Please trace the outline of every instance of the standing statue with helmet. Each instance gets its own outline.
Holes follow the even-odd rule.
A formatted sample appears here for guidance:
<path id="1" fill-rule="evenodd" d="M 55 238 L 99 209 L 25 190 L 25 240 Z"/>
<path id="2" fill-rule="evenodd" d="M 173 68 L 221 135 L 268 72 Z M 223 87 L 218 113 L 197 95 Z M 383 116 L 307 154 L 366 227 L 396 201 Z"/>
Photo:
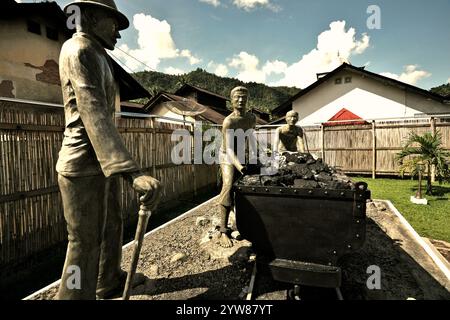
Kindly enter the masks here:
<path id="1" fill-rule="evenodd" d="M 66 258 L 57 298 L 63 300 L 104 298 L 123 290 L 127 274 L 121 269 L 122 237 L 123 223 L 119 206 L 118 189 L 119 177 L 125 178 L 140 195 L 141 210 L 149 211 L 155 208 L 160 199 L 160 183 L 152 177 L 142 173 L 138 165 L 132 158 L 114 124 L 115 100 L 117 87 L 110 59 L 105 49 L 113 50 L 121 31 L 129 27 L 129 22 L 125 15 L 119 12 L 113 0 L 77 0 L 66 6 L 65 12 L 69 6 L 77 5 L 81 14 L 76 32 L 62 47 L 59 64 L 66 122 L 63 142 L 56 168 L 58 173 L 58 182 L 61 193 L 69 240 Z M 80 280 L 76 286 L 71 281 L 77 272 Z"/>

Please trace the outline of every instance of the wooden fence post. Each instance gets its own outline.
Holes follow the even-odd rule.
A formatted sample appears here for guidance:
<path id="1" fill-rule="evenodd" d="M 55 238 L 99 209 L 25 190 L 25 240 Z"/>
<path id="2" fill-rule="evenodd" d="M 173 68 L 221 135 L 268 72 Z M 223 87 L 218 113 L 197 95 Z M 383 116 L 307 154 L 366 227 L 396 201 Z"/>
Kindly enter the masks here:
<path id="1" fill-rule="evenodd" d="M 189 125 L 191 129 L 191 159 L 193 176 L 194 192 L 194 198 L 198 197 L 197 196 L 197 184 L 196 173 L 195 154 L 195 124 L 195 116 L 194 119 L 194 123 Z"/>
<path id="2" fill-rule="evenodd" d="M 372 122 L 372 179 L 376 179 L 377 159 L 377 150 L 376 131 L 376 124 L 374 119 Z"/>
<path id="3" fill-rule="evenodd" d="M 324 126 L 322 123 L 321 128 L 321 156 L 324 163 L 326 163 L 325 158 L 325 140 L 324 135 L 325 133 Z"/>
<path id="4" fill-rule="evenodd" d="M 433 117 L 430 118 L 431 133 L 434 135 L 436 135 L 436 119 Z M 432 164 L 431 171 L 431 181 L 432 183 L 436 182 L 436 167 L 433 165 Z"/>
<path id="5" fill-rule="evenodd" d="M 151 154 L 152 160 L 152 175 L 156 180 L 156 133 L 155 118 L 151 117 L 153 118 L 150 118 L 151 122 L 152 134 L 152 140 L 151 138 L 152 144 L 152 150 L 151 148 L 152 156 Z"/>

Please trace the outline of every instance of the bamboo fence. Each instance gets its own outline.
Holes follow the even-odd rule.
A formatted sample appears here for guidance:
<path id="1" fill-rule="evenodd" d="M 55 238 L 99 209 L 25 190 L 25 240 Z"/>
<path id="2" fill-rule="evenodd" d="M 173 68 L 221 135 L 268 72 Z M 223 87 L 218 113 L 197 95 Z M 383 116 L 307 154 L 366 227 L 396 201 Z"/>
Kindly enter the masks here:
<path id="1" fill-rule="evenodd" d="M 330 165 L 337 167 L 347 173 L 360 174 L 369 174 L 373 177 L 387 175 L 397 175 L 399 171 L 395 156 L 402 148 L 411 131 L 420 134 L 427 132 L 441 132 L 444 148 L 450 150 L 450 118 L 429 117 L 431 118 L 375 120 L 363 125 L 350 125 L 328 126 L 320 125 L 303 127 L 307 146 L 309 151 L 321 158 Z M 266 141 L 273 141 L 275 128 L 267 126 L 261 126 L 257 135 L 264 136 Z"/>
<path id="2" fill-rule="evenodd" d="M 64 124 L 64 116 L 62 107 L 36 105 L 14 101 L 0 100 L 0 270 L 5 266 L 11 266 L 65 241 L 67 235 L 55 168 L 63 136 Z M 378 175 L 392 175 L 398 172 L 395 155 L 400 149 L 411 131 L 419 133 L 439 130 L 442 134 L 444 147 L 450 149 L 450 119 L 436 118 L 426 119 L 372 121 L 366 125 L 324 126 L 312 126 L 304 127 L 307 147 L 309 151 L 323 158 L 328 164 L 338 167 L 348 173 L 371 174 L 374 178 Z M 187 164 L 183 165 L 174 165 L 171 160 L 171 152 L 176 143 L 171 141 L 171 133 L 177 129 L 192 129 L 190 124 L 177 124 L 161 122 L 152 117 L 140 119 L 123 117 L 117 119 L 116 123 L 128 149 L 144 170 L 159 179 L 163 185 L 162 205 L 174 203 L 182 197 L 191 197 L 201 190 L 217 184 L 217 166 Z M 135 222 L 138 205 L 136 194 L 125 181 L 121 180 L 119 198 L 125 224 L 131 225 Z M 269 147 L 273 137 L 274 127 L 261 128 L 257 131 L 259 138 L 268 141 Z"/>
<path id="3" fill-rule="evenodd" d="M 64 122 L 64 113 L 61 107 L 52 107 L 0 100 L 0 269 L 24 261 L 30 257 L 65 241 L 67 235 L 55 168 L 63 138 Z M 154 118 L 137 119 L 127 118 L 117 118 L 116 123 L 128 149 L 143 169 L 161 181 L 163 186 L 161 206 L 172 204 L 184 197 L 191 199 L 199 191 L 216 185 L 217 170 L 216 166 L 186 164 L 176 165 L 171 162 L 171 151 L 176 143 L 171 141 L 171 134 L 173 130 L 185 128 L 191 130 L 191 125 L 167 123 L 161 122 Z M 124 179 L 120 179 L 119 200 L 125 225 L 134 224 L 137 218 L 138 203 L 136 194 Z"/>

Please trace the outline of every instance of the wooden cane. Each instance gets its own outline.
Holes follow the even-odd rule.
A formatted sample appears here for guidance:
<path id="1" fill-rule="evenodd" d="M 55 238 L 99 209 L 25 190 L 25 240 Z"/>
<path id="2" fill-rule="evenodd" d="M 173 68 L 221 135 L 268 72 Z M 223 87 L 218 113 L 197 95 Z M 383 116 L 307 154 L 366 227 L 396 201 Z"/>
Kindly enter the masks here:
<path id="1" fill-rule="evenodd" d="M 134 241 L 134 245 L 133 256 L 130 268 L 128 273 L 122 298 L 124 300 L 129 300 L 134 276 L 136 272 L 137 266 L 144 237 L 147 227 L 149 219 L 151 215 L 151 211 L 141 210 L 139 212 L 139 218 Z"/>

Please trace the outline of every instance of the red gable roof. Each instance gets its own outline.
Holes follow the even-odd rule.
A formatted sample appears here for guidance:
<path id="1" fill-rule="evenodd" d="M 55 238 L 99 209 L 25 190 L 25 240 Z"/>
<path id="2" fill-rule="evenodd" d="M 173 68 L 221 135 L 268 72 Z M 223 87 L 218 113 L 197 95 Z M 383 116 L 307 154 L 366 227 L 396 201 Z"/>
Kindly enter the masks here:
<path id="1" fill-rule="evenodd" d="M 324 126 L 329 126 L 348 125 L 360 125 L 369 124 L 361 118 L 345 108 L 343 108 L 330 119 L 327 121 L 331 121 L 330 122 L 324 123 Z M 353 121 L 346 122 L 344 121 L 347 120 L 351 120 Z M 353 120 L 358 120 L 360 119 L 363 121 L 355 121 Z M 340 121 L 338 122 L 331 122 L 333 121 Z M 343 121 L 345 122 L 340 122 Z"/>

